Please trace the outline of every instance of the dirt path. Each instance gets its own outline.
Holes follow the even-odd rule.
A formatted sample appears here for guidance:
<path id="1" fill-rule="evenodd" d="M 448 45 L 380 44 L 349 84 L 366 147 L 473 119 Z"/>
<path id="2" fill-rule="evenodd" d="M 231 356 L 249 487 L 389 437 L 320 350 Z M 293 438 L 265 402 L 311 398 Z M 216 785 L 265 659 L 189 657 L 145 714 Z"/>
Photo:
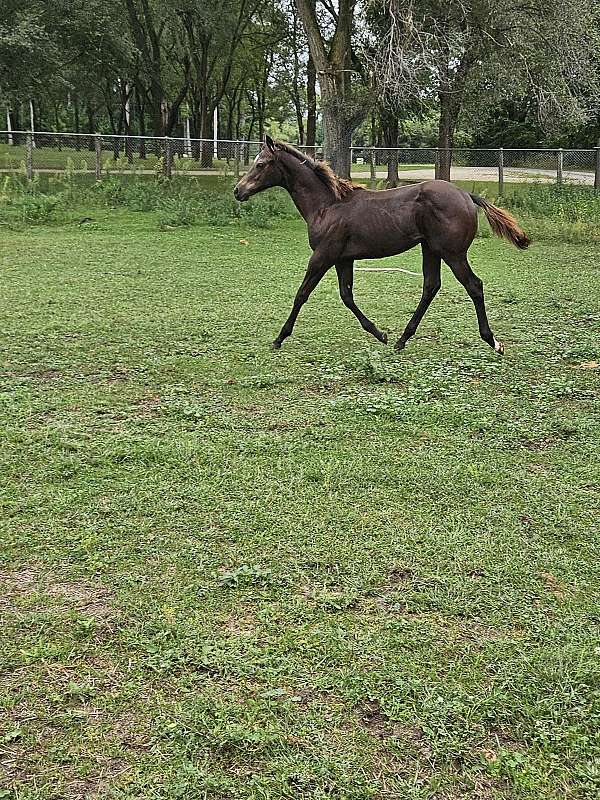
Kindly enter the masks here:
<path id="1" fill-rule="evenodd" d="M 521 183 L 538 182 L 551 183 L 556 182 L 556 171 L 533 168 L 504 168 L 504 180 L 508 183 Z M 498 169 L 493 167 L 452 167 L 451 179 L 455 181 L 498 182 Z M 403 169 L 400 173 L 400 179 L 419 181 L 434 179 L 434 165 L 430 167 L 418 167 L 414 169 Z M 570 170 L 563 170 L 563 182 L 594 186 L 594 173 Z M 202 169 L 204 170 L 189 170 L 172 173 L 176 175 L 193 176 L 216 176 L 224 174 L 219 170 Z M 35 173 L 54 174 L 64 172 L 59 168 L 34 168 Z M 368 181 L 369 177 L 368 173 L 359 172 L 353 174 L 353 178 Z M 134 174 L 151 175 L 157 174 L 152 170 L 136 170 Z M 377 170 L 376 175 L 379 180 L 387 177 L 387 171 Z M 0 173 L 13 173 L 15 169 L 1 168 Z M 77 174 L 93 174 L 93 170 L 82 171 L 76 170 Z M 132 174 L 125 171 L 116 171 L 111 174 Z M 228 177 L 233 177 L 232 173 L 228 173 Z"/>
<path id="2" fill-rule="evenodd" d="M 535 182 L 556 183 L 556 171 L 533 168 L 504 168 L 504 182 L 522 183 Z M 452 167 L 451 176 L 453 181 L 471 181 L 498 182 L 498 169 L 493 167 Z M 584 184 L 594 186 L 594 174 L 589 172 L 563 170 L 563 182 Z M 400 179 L 416 180 L 418 181 L 434 179 L 434 167 L 428 168 L 418 167 L 413 170 L 401 170 Z M 387 178 L 387 171 L 377 171 L 377 178 Z M 368 174 L 363 177 L 368 178 Z"/>

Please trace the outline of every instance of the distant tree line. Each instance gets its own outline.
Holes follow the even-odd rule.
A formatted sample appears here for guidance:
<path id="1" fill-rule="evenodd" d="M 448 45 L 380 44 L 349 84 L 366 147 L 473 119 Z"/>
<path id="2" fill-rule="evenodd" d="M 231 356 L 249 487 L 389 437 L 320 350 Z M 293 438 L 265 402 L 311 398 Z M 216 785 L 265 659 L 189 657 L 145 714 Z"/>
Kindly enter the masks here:
<path id="1" fill-rule="evenodd" d="M 394 148 L 398 145 L 452 147 L 457 145 L 524 146 L 554 145 L 592 147 L 600 142 L 600 3 L 581 0 L 365 0 L 247 0 L 52 0 L 4 0 L 0 7 L 0 99 L 4 119 L 0 127 L 96 133 L 183 136 L 200 139 L 262 139 L 266 130 L 302 145 L 322 145 L 335 170 L 349 175 L 349 146 L 352 142 Z M 208 162 L 212 157 L 211 147 L 196 155 Z M 393 157 L 390 164 L 390 182 L 394 181 Z"/>

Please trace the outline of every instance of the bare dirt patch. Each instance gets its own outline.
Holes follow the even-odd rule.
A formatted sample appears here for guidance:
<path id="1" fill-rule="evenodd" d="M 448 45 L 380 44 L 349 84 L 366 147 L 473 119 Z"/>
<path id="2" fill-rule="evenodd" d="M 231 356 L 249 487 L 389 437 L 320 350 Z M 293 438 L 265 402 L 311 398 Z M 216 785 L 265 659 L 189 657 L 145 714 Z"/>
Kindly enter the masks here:
<path id="1" fill-rule="evenodd" d="M 42 381 L 50 381 L 60 379 L 64 377 L 60 370 L 52 368 L 37 370 L 29 373 L 24 377 L 26 377 Z"/>
<path id="2" fill-rule="evenodd" d="M 256 621 L 254 617 L 251 613 L 231 613 L 221 624 L 222 629 L 229 634 L 233 636 L 253 636 L 256 632 Z"/>
<path id="3" fill-rule="evenodd" d="M 548 572 L 540 572 L 539 576 L 544 583 L 549 592 L 553 594 L 558 599 L 564 599 L 568 592 L 568 587 L 554 575 Z"/>
<path id="4" fill-rule="evenodd" d="M 44 596 L 61 599 L 65 609 L 73 610 L 99 621 L 109 619 L 115 611 L 110 603 L 110 592 L 105 587 L 89 584 L 82 581 L 61 580 L 59 576 L 45 572 L 42 568 L 35 565 L 29 565 L 19 570 L 9 571 L 0 571 L 0 609 L 14 613 L 23 601 L 32 600 L 31 604 L 27 604 L 28 610 L 41 610 Z"/>
<path id="5" fill-rule="evenodd" d="M 397 738 L 409 743 L 424 757 L 429 757 L 431 753 L 421 729 L 416 726 L 411 726 L 394 721 L 382 710 L 379 700 L 368 700 L 356 709 L 360 725 L 375 737 L 380 739 Z"/>

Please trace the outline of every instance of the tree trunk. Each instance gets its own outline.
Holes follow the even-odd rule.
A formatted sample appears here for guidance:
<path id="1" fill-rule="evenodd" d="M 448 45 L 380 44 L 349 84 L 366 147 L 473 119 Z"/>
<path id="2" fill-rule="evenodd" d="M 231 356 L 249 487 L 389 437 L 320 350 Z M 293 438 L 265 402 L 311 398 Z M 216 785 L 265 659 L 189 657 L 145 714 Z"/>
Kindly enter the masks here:
<path id="1" fill-rule="evenodd" d="M 339 114 L 333 109 L 325 107 L 323 111 L 323 115 L 325 139 L 324 144 L 325 155 L 335 173 L 341 177 L 349 178 L 351 169 L 351 154 L 350 150 L 353 128 L 347 125 L 344 117 Z"/>
<path id="2" fill-rule="evenodd" d="M 162 137 L 165 135 L 164 130 L 163 97 L 161 87 L 155 85 L 151 87 L 150 92 L 151 112 L 153 136 L 158 137 Z M 156 152 L 160 154 L 160 150 L 155 148 Z"/>
<path id="3" fill-rule="evenodd" d="M 191 156 L 194 161 L 200 161 L 201 155 L 201 149 L 199 140 L 201 135 L 200 109 L 197 100 L 192 96 L 190 103 L 190 132 L 192 140 L 191 145 Z"/>
<path id="4" fill-rule="evenodd" d="M 88 140 L 88 150 L 92 151 L 96 148 L 92 136 L 96 133 L 95 128 L 95 117 L 94 110 L 87 106 L 86 110 L 88 121 L 88 132 L 90 136 Z"/>
<path id="5" fill-rule="evenodd" d="M 298 98 L 294 96 L 293 102 L 295 111 L 296 119 L 298 130 L 298 139 L 300 146 L 304 145 L 305 141 L 304 121 L 303 114 L 303 110 Z"/>
<path id="6" fill-rule="evenodd" d="M 200 158 L 201 166 L 207 168 L 212 168 L 213 164 L 213 119 L 212 110 L 206 97 L 203 97 L 201 102 L 200 117 L 201 128 L 200 137 L 203 140 L 201 144 L 201 151 Z"/>
<path id="7" fill-rule="evenodd" d="M 437 177 L 442 180 L 451 181 L 452 150 L 454 145 L 454 136 L 457 125 L 460 108 L 460 96 L 457 91 L 453 96 L 443 92 L 439 93 L 440 117 L 438 134 L 439 162 L 439 167 Z"/>
<path id="8" fill-rule="evenodd" d="M 387 188 L 393 188 L 397 186 L 399 182 L 398 165 L 398 147 L 399 129 L 398 120 L 396 116 L 387 112 L 383 117 L 382 121 L 384 145 L 387 150 L 386 155 L 388 176 L 387 174 Z"/>
<path id="9" fill-rule="evenodd" d="M 438 137 L 439 158 L 438 179 L 449 181 L 451 180 L 451 172 L 452 152 L 456 122 L 450 99 L 445 95 L 440 95 L 440 117 Z"/>
<path id="10" fill-rule="evenodd" d="M 74 123 L 75 133 L 79 134 L 80 130 L 79 104 L 78 96 L 76 94 L 73 100 L 74 118 Z"/>
<path id="11" fill-rule="evenodd" d="M 138 129 L 139 135 L 144 138 L 139 139 L 139 160 L 146 160 L 146 138 L 145 104 L 142 92 L 137 87 L 135 91 L 138 113 Z"/>
<path id="12" fill-rule="evenodd" d="M 247 136 L 247 140 L 249 143 L 252 139 L 252 135 L 254 130 L 255 122 L 255 113 L 252 107 L 252 113 Z M 245 166 L 249 165 L 250 157 L 250 147 L 247 143 L 244 148 L 243 159 L 243 165 Z"/>
<path id="13" fill-rule="evenodd" d="M 241 130 L 244 123 L 244 118 L 241 112 L 241 108 L 242 96 L 241 91 L 238 97 L 236 106 L 235 139 L 238 140 L 241 138 Z"/>
<path id="14" fill-rule="evenodd" d="M 307 147 L 314 147 L 316 142 L 316 120 L 317 116 L 316 93 L 316 72 L 313 60 L 310 55 L 307 64 L 307 111 L 306 134 L 306 143 Z"/>
<path id="15" fill-rule="evenodd" d="M 352 90 L 350 74 L 352 70 L 352 52 L 351 39 L 353 26 L 354 0 L 339 0 L 335 29 L 329 48 L 326 48 L 319 21 L 315 12 L 314 0 L 296 0 L 298 11 L 304 25 L 310 50 L 318 75 L 322 101 L 325 139 L 325 155 L 331 163 L 333 169 L 342 177 L 350 178 L 350 148 L 353 131 L 364 117 L 364 104 L 358 104 Z"/>

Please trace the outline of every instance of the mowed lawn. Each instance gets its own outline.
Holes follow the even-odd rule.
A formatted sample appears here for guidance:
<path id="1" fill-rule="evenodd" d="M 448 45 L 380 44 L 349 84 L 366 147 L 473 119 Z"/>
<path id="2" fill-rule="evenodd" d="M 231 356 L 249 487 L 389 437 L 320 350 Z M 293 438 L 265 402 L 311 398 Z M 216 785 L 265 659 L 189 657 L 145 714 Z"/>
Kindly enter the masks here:
<path id="1" fill-rule="evenodd" d="M 159 230 L 154 213 L 84 210 L 94 221 L 0 232 L 1 382 L 0 799 L 105 798 L 422 800 L 596 798 L 600 792 L 600 460 L 600 257 L 596 247 L 537 242 L 526 254 L 493 239 L 477 239 L 471 251 L 473 266 L 485 281 L 491 327 L 507 347 L 502 360 L 479 339 L 472 304 L 449 272 L 419 332 L 400 356 L 368 337 L 338 299 L 335 275 L 328 275 L 301 314 L 294 335 L 277 354 L 268 348 L 289 310 L 309 253 L 302 224 L 276 221 L 267 230 L 236 226 Z M 402 330 L 420 297 L 420 279 L 401 273 L 356 273 L 358 304 L 394 338 Z M 419 272 L 419 252 L 413 251 L 387 263 Z"/>

